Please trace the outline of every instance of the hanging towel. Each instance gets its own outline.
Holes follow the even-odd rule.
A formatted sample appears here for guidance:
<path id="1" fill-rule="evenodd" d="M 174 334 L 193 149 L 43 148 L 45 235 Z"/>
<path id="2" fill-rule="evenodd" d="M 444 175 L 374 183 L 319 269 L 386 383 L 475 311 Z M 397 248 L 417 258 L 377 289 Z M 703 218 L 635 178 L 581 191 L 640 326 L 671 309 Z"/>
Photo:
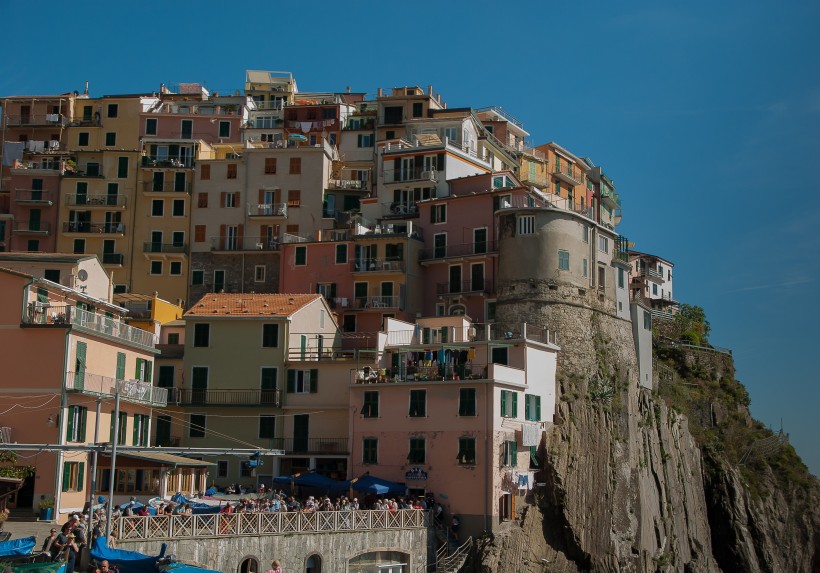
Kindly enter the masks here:
<path id="1" fill-rule="evenodd" d="M 522 427 L 522 445 L 526 447 L 535 446 L 539 445 L 540 439 L 540 427 L 536 424 L 524 424 Z"/>
<path id="2" fill-rule="evenodd" d="M 312 122 L 301 122 L 300 127 L 302 132 L 307 134 L 310 130 L 312 126 Z"/>

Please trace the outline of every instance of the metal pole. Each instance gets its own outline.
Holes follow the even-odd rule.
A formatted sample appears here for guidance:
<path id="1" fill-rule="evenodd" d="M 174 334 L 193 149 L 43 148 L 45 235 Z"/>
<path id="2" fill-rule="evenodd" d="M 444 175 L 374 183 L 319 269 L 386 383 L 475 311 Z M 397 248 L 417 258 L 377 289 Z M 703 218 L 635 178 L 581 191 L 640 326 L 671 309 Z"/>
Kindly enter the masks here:
<path id="1" fill-rule="evenodd" d="M 94 513 L 94 495 L 96 491 L 97 482 L 98 453 L 96 449 L 93 451 L 92 464 L 91 486 L 89 494 L 89 530 L 89 537 L 93 531 Z M 99 428 L 101 409 L 101 398 L 98 397 L 96 401 L 96 414 L 94 436 L 94 445 L 96 446 L 98 442 Z"/>
<path id="2" fill-rule="evenodd" d="M 115 383 L 115 412 L 114 427 L 112 439 L 111 466 L 109 481 L 109 495 L 107 511 L 106 530 L 106 540 L 110 539 L 112 520 L 113 498 L 115 486 L 116 466 L 116 455 L 119 431 L 120 395 L 120 380 Z"/>

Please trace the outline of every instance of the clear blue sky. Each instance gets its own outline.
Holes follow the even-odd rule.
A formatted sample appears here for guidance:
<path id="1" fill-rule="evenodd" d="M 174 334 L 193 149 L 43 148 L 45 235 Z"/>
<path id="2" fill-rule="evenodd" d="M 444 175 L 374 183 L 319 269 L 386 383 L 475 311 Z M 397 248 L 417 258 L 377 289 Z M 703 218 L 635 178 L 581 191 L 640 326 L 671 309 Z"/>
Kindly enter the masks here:
<path id="1" fill-rule="evenodd" d="M 554 141 L 603 166 L 616 182 L 625 209 L 621 230 L 638 248 L 674 261 L 676 298 L 704 307 L 713 326 L 712 343 L 733 348 L 738 378 L 750 389 L 754 416 L 776 429 L 782 424 L 813 473 L 820 474 L 820 380 L 813 360 L 819 355 L 815 333 L 820 323 L 820 185 L 812 174 L 820 159 L 820 5 L 817 1 L 639 2 L 444 2 L 424 4 L 388 1 L 218 3 L 214 2 L 39 2 L 35 11 L 28 3 L 0 0 L 3 24 L 0 94 L 48 93 L 81 90 L 88 79 L 92 96 L 157 90 L 161 83 L 200 82 L 217 91 L 242 88 L 245 69 L 292 70 L 301 90 L 376 92 L 377 87 L 433 85 L 451 107 L 499 105 L 522 120 L 536 144 Z"/>

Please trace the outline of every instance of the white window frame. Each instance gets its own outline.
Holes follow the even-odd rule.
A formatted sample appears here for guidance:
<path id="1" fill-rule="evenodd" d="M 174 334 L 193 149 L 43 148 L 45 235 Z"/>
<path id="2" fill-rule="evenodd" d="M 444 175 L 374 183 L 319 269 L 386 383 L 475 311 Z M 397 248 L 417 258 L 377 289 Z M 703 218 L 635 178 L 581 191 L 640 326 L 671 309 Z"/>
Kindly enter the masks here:
<path id="1" fill-rule="evenodd" d="M 522 235 L 531 235 L 535 233 L 535 219 L 534 215 L 518 215 L 516 229 L 517 227 L 517 234 Z"/>
<path id="2" fill-rule="evenodd" d="M 265 282 L 266 270 L 266 265 L 255 265 L 254 270 L 254 282 Z"/>
<path id="3" fill-rule="evenodd" d="M 609 253 L 609 241 L 608 237 L 599 234 L 598 239 L 598 247 L 599 251 L 605 253 Z"/>

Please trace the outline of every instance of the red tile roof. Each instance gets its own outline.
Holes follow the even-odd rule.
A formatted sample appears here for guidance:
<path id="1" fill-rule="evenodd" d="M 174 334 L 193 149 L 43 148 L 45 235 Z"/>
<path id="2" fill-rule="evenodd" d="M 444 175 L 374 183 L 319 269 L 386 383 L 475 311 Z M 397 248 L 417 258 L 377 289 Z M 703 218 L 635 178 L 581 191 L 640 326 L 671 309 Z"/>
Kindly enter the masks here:
<path id="1" fill-rule="evenodd" d="M 185 313 L 184 317 L 245 316 L 267 316 L 286 317 L 291 315 L 305 306 L 322 297 L 318 294 L 238 294 L 213 293 L 205 295 L 198 301 Z"/>

